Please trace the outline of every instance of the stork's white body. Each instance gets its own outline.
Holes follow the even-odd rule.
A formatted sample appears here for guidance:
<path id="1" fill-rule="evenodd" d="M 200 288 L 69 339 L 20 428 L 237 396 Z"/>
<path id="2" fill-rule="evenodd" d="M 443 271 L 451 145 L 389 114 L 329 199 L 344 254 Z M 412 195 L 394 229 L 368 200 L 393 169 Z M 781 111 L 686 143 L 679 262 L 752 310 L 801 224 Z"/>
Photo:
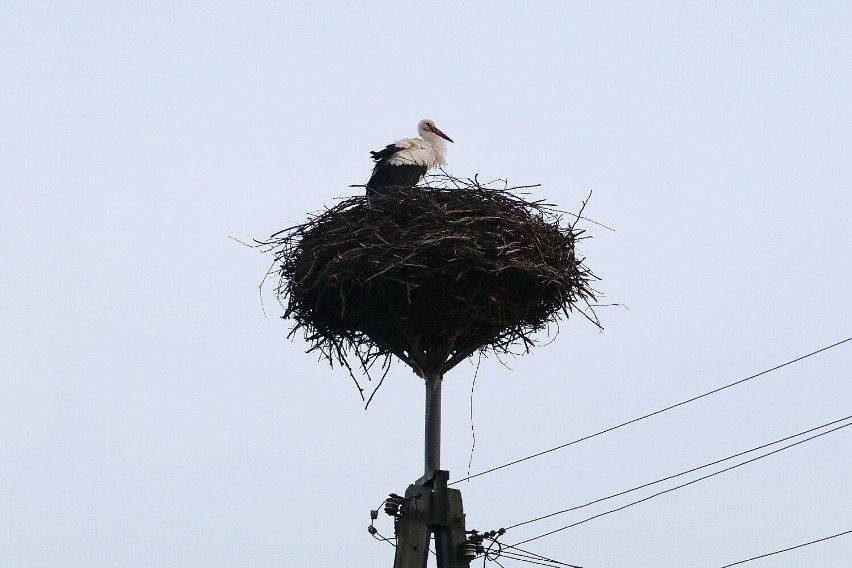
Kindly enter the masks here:
<path id="1" fill-rule="evenodd" d="M 367 184 L 367 193 L 378 192 L 395 187 L 410 187 L 416 185 L 429 170 L 446 164 L 446 148 L 444 140 L 453 141 L 436 127 L 433 121 L 424 118 L 418 125 L 418 132 L 422 138 L 406 138 L 389 145 L 383 150 L 371 152 L 373 158 L 376 162 L 372 175 Z"/>
<path id="2" fill-rule="evenodd" d="M 388 165 L 398 166 L 403 165 L 412 165 L 425 166 L 429 170 L 446 164 L 446 146 L 444 140 L 430 132 L 426 132 L 424 138 L 407 138 L 397 141 L 392 145 L 397 149 L 387 161 Z"/>

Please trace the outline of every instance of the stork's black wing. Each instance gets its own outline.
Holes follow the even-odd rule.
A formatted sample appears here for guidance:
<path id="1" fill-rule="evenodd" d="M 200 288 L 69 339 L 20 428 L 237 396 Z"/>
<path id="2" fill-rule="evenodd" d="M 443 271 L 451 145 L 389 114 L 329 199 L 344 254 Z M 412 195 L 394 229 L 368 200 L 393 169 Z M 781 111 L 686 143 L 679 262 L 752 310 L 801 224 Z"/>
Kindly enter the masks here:
<path id="1" fill-rule="evenodd" d="M 378 163 L 389 160 L 393 155 L 401 149 L 401 148 L 394 143 L 387 145 L 384 149 L 377 151 L 370 151 L 372 159 Z"/>
<path id="2" fill-rule="evenodd" d="M 369 152 L 376 163 L 371 177 L 367 184 L 367 194 L 395 187 L 411 187 L 417 184 L 427 171 L 428 167 L 414 164 L 397 165 L 388 163 L 391 157 L 397 153 L 401 148 L 395 144 L 391 144 L 381 150 Z"/>

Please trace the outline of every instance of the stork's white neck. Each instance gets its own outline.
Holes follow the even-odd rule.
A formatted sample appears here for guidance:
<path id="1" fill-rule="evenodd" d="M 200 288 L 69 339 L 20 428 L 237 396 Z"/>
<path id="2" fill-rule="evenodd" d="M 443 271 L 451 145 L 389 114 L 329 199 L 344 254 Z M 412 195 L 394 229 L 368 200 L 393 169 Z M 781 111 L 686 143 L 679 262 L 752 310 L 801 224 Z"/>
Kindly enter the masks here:
<path id="1" fill-rule="evenodd" d="M 425 131 L 421 133 L 421 135 L 424 141 L 431 146 L 434 156 L 434 162 L 433 167 L 442 166 L 446 164 L 446 145 L 444 139 L 430 131 Z"/>

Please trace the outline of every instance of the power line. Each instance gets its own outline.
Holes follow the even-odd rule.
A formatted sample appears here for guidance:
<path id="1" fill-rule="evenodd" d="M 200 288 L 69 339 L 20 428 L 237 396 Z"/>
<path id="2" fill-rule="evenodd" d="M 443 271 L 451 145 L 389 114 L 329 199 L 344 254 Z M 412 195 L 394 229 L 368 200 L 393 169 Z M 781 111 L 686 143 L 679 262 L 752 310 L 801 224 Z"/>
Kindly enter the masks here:
<path id="1" fill-rule="evenodd" d="M 719 568 L 727 568 L 745 563 L 762 558 L 790 551 L 799 548 L 807 546 L 828 540 L 842 536 L 852 534 L 852 530 L 843 532 L 808 542 L 800 544 L 780 550 L 775 551 L 725 565 Z"/>
<path id="2" fill-rule="evenodd" d="M 676 408 L 709 396 L 767 374 L 851 341 L 852 337 L 845 339 L 770 368 L 750 376 L 669 406 L 608 428 L 563 444 L 507 463 L 460 479 L 447 484 L 453 485 L 503 469 L 511 466 L 567 447 L 590 439 Z"/>
<path id="3" fill-rule="evenodd" d="M 846 421 L 852 420 L 852 414 L 843 418 L 832 421 L 797 433 L 726 457 L 650 482 L 604 497 L 596 499 L 587 503 L 558 511 L 509 526 L 504 529 L 509 530 L 524 525 L 529 524 L 565 513 L 583 508 L 617 497 L 666 481 L 739 457 L 804 435 Z M 852 425 L 851 421 L 848 425 Z"/>
<path id="4" fill-rule="evenodd" d="M 520 559 L 521 557 L 529 559 L 528 561 L 538 561 L 545 565 L 549 565 L 564 566 L 570 568 L 583 568 L 583 567 L 559 561 L 513 546 L 504 544 L 504 549 L 503 554 L 509 557 L 509 555 L 513 555 Z"/>
<path id="5" fill-rule="evenodd" d="M 541 561 L 533 557 L 528 557 L 524 555 L 516 554 L 509 551 L 503 551 L 498 558 L 504 558 L 521 562 L 554 568 L 558 568 L 565 565 L 561 562 L 557 564 Z"/>
<path id="6" fill-rule="evenodd" d="M 476 558 L 482 558 L 484 567 L 487 560 L 493 562 L 499 566 L 503 565 L 497 560 L 504 558 L 552 568 L 583 568 L 583 567 L 563 562 L 537 554 L 513 545 L 508 545 L 499 541 L 500 536 L 504 534 L 506 530 L 501 528 L 499 531 L 490 531 L 482 534 L 483 540 L 481 541 L 482 547 Z M 450 566 L 457 566 L 468 561 L 459 561 Z M 490 540 L 489 546 L 484 546 L 484 540 Z"/>
<path id="7" fill-rule="evenodd" d="M 742 466 L 751 463 L 793 447 L 849 426 L 852 426 L 851 422 L 831 429 L 758 456 L 687 482 L 659 492 L 616 508 L 608 510 L 576 522 L 516 543 L 511 546 L 517 546 L 546 537 L 551 535 L 612 513 L 617 512 L 667 493 L 669 493 Z"/>

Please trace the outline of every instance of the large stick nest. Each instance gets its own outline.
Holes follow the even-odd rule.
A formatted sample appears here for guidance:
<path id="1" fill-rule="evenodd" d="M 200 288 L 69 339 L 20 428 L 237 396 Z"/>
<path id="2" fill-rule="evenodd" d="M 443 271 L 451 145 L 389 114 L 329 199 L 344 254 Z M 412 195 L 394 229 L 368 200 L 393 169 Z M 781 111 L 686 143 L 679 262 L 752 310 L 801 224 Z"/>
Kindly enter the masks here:
<path id="1" fill-rule="evenodd" d="M 577 308 L 597 324 L 588 302 L 595 298 L 590 282 L 596 280 L 574 249 L 584 231 L 560 224 L 563 215 L 541 201 L 528 201 L 511 192 L 520 188 L 495 189 L 474 179 L 462 180 L 443 175 L 428 177 L 426 186 L 396 189 L 386 194 L 351 197 L 260 244 L 275 253 L 274 269 L 280 277 L 277 293 L 286 309 L 284 317 L 294 321 L 290 336 L 302 330 L 308 342 L 333 364 L 337 362 L 352 370 L 347 358 L 353 355 L 365 372 L 378 359 L 395 355 L 423 377 L 441 375 L 477 351 L 525 352 L 535 343 L 533 335 Z"/>

